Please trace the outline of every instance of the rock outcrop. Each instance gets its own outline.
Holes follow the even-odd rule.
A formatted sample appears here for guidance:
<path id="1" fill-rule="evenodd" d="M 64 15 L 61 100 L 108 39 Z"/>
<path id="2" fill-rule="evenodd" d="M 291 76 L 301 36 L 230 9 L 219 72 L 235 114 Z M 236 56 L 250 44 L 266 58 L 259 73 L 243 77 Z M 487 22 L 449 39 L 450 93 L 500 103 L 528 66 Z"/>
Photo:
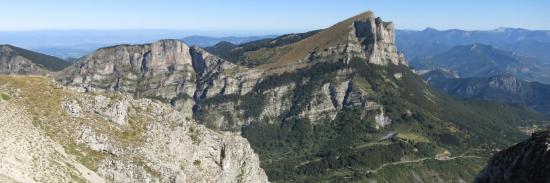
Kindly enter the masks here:
<path id="1" fill-rule="evenodd" d="M 9 100 L 0 99 L 0 123 L 3 127 L 0 131 L 0 155 L 0 180 L 12 180 L 26 182 L 63 182 L 67 181 L 108 182 L 268 182 L 267 177 L 259 164 L 259 160 L 247 141 L 237 133 L 227 132 L 217 132 L 200 125 L 187 116 L 173 109 L 169 104 L 149 99 L 134 99 L 132 95 L 96 92 L 80 93 L 73 89 L 68 89 L 53 83 L 48 79 L 40 77 L 8 76 L 1 76 L 0 94 L 12 96 Z"/>
<path id="2" fill-rule="evenodd" d="M 376 18 L 372 15 L 365 15 L 366 17 L 357 20 L 353 22 L 353 28 L 349 35 L 350 41 L 347 49 L 359 51 L 364 54 L 359 57 L 368 58 L 369 62 L 374 64 L 383 65 L 392 64 L 396 65 L 401 64 L 407 65 L 403 54 L 398 52 L 395 43 L 394 24 L 391 22 L 385 22 L 379 17 Z"/>
<path id="3" fill-rule="evenodd" d="M 92 182 L 105 182 L 105 179 L 76 160 L 74 156 L 67 153 L 60 144 L 49 137 L 40 129 L 34 126 L 33 122 L 25 108 L 7 101 L 0 100 L 0 124 L 3 128 L 0 128 L 0 182 L 77 182 L 81 181 Z"/>
<path id="4" fill-rule="evenodd" d="M 190 48 L 181 41 L 173 40 L 163 40 L 151 44 L 139 45 L 122 45 L 103 48 L 83 58 L 74 65 L 65 70 L 57 76 L 57 80 L 66 85 L 80 88 L 86 91 L 113 91 L 129 93 L 139 97 L 145 97 L 157 99 L 171 103 L 177 108 L 183 110 L 189 117 L 193 104 L 192 98 L 196 89 L 196 74 L 193 66 Z"/>
<path id="5" fill-rule="evenodd" d="M 486 166 L 477 177 L 475 182 L 480 183 L 500 183 L 535 182 L 550 182 L 550 161 L 550 131 L 535 132 L 529 139 L 513 146 L 494 155 Z"/>

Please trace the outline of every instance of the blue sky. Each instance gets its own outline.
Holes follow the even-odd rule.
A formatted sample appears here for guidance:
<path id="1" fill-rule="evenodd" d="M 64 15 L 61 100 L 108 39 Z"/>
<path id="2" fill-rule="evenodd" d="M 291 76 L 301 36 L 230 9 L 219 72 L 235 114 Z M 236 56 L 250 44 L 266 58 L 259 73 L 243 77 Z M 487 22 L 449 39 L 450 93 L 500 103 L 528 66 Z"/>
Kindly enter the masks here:
<path id="1" fill-rule="evenodd" d="M 394 0 L 243 0 L 16 0 L 0 0 L 1 5 L 0 12 L 1 31 L 40 30 L 94 29 L 165 29 L 222 32 L 237 34 L 276 34 L 288 32 L 299 32 L 327 27 L 341 20 L 367 10 L 373 10 L 377 16 L 381 16 L 385 21 L 394 21 L 399 29 L 422 29 L 426 27 L 433 27 L 439 29 L 445 29 L 456 28 L 469 30 L 492 29 L 500 27 L 516 27 L 532 29 L 550 29 L 550 1 L 542 0 Z"/>

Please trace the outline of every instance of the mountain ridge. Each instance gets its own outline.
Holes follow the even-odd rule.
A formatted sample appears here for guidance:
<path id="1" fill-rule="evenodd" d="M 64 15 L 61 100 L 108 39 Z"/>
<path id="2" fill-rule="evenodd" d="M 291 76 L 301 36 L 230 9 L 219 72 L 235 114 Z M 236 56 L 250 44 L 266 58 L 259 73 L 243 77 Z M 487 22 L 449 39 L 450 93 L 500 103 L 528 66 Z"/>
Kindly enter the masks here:
<path id="1" fill-rule="evenodd" d="M 486 78 L 458 78 L 447 72 L 436 70 L 422 75 L 423 78 L 433 87 L 441 90 L 448 94 L 461 98 L 488 100 L 523 105 L 528 106 L 542 113 L 550 114 L 550 108 L 548 92 L 550 91 L 550 85 L 534 82 L 528 82 L 520 79 L 509 73 L 500 74 Z"/>
<path id="2" fill-rule="evenodd" d="M 69 89 L 89 96 L 66 101 L 61 106 L 67 115 L 75 115 L 82 111 L 86 114 L 98 115 L 109 120 L 109 125 L 97 125 L 99 129 L 110 130 L 112 125 L 132 127 L 122 132 L 121 143 L 141 139 L 142 135 L 151 135 L 151 130 L 140 131 L 142 122 L 129 120 L 128 114 L 154 115 L 164 126 L 151 126 L 161 134 L 150 143 L 152 147 L 163 146 L 170 130 L 180 130 L 176 121 L 191 122 L 191 126 L 203 129 L 199 134 L 240 134 L 251 147 L 254 153 L 245 147 L 232 156 L 225 149 L 223 137 L 214 136 L 213 145 L 197 146 L 197 154 L 211 154 L 198 161 L 187 158 L 182 159 L 191 170 L 202 165 L 216 167 L 204 172 L 210 174 L 222 169 L 231 180 L 258 177 L 263 180 L 262 171 L 269 181 L 282 182 L 358 181 L 403 182 L 414 180 L 429 182 L 442 181 L 472 181 L 484 164 L 483 158 L 488 156 L 497 149 L 507 146 L 526 137 L 518 128 L 538 124 L 544 119 L 539 113 L 522 107 L 483 101 L 460 101 L 432 89 L 410 70 L 404 57 L 396 48 L 393 24 L 382 20 L 371 12 L 366 12 L 319 31 L 284 36 L 273 40 L 255 42 L 257 47 L 243 52 L 229 52 L 226 56 L 217 55 L 197 46 L 189 46 L 178 40 L 161 40 L 150 44 L 113 46 L 100 49 L 55 75 L 55 80 Z M 170 170 L 179 171 L 173 161 L 154 164 L 150 161 L 135 161 L 123 162 L 115 161 L 116 169 L 109 166 L 97 172 L 101 175 L 137 175 L 150 178 L 170 178 Z M 86 153 L 117 152 L 98 144 L 82 144 Z M 225 157 L 244 157 L 252 160 L 256 153 L 260 160 L 242 163 L 240 158 L 235 159 L 238 163 L 225 163 Z M 134 99 L 171 111 L 167 117 L 165 111 L 157 111 L 134 103 Z M 190 128 L 186 128 L 186 143 L 202 139 Z M 256 172 L 243 177 L 235 173 L 239 168 L 223 168 L 232 165 L 238 166 L 245 172 Z M 145 147 L 142 156 L 155 160 L 157 155 Z M 103 142 L 101 136 L 92 136 L 90 142 Z M 176 140 L 169 147 L 177 149 L 182 145 Z M 244 46 L 234 47 L 230 45 L 231 49 L 248 48 Z M 96 94 L 116 95 L 102 97 Z M 159 170 L 163 165 L 171 168 Z M 126 109 L 128 103 L 135 107 Z M 92 163 L 86 167 L 98 167 Z M 182 134 L 177 131 L 172 135 Z M 256 61 L 261 63 L 247 64 Z"/>
<path id="3" fill-rule="evenodd" d="M 9 74 L 49 74 L 50 72 L 54 72 L 59 71 L 70 65 L 70 63 L 58 58 L 51 56 L 27 50 L 10 45 L 0 45 L 0 73 Z"/>
<path id="4" fill-rule="evenodd" d="M 500 74 L 509 73 L 513 74 L 517 77 L 529 81 L 537 81 L 543 83 L 548 83 L 550 80 L 550 75 L 545 71 L 550 69 L 547 64 L 522 55 L 517 54 L 516 52 L 498 49 L 492 46 L 483 44 L 474 44 L 470 45 L 462 45 L 453 47 L 449 50 L 431 57 L 421 58 L 417 58 L 411 61 L 411 65 L 417 70 L 424 70 L 443 69 L 455 72 L 460 77 L 466 78 L 469 77 L 489 77 Z"/>

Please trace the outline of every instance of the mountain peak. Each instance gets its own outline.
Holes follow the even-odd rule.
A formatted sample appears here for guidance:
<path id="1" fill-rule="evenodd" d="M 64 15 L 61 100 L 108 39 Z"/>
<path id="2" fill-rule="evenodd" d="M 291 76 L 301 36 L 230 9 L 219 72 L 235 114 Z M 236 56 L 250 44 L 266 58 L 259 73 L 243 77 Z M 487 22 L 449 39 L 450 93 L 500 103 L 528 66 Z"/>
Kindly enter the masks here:
<path id="1" fill-rule="evenodd" d="M 395 46 L 394 24 L 390 22 L 384 22 L 380 17 L 376 17 L 372 11 L 368 11 L 342 21 L 307 38 L 286 47 L 286 52 L 275 58 L 275 66 L 286 66 L 295 63 L 303 63 L 313 54 L 319 56 L 321 55 L 334 54 L 341 56 L 345 63 L 352 59 L 350 58 L 357 57 L 362 58 L 366 60 L 370 63 L 381 65 L 386 65 L 390 63 L 395 64 L 406 64 L 403 55 L 398 52 Z"/>
<path id="2" fill-rule="evenodd" d="M 346 21 L 353 20 L 357 21 L 358 20 L 364 20 L 372 18 L 376 18 L 373 11 L 369 10 L 370 11 L 366 11 L 356 15 L 352 17 L 347 19 Z"/>

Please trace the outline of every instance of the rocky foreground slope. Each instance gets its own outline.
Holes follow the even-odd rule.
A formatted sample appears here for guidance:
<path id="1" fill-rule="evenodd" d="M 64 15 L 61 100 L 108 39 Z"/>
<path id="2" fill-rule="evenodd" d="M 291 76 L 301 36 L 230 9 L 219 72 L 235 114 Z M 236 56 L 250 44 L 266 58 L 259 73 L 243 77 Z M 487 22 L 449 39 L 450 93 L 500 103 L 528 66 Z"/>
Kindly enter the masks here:
<path id="1" fill-rule="evenodd" d="M 258 158 L 246 140 L 235 133 L 212 131 L 179 113 L 166 104 L 148 99 L 135 99 L 125 94 L 103 93 L 80 93 L 57 84 L 46 78 L 26 76 L 0 76 L 0 126 L 0 181 L 15 182 L 267 182 L 267 177 L 260 167 Z"/>
<path id="2" fill-rule="evenodd" d="M 480 183 L 516 183 L 545 182 L 550 182 L 550 131 L 547 130 L 535 133 L 527 140 L 502 151 L 493 156 L 486 167 L 480 173 L 475 182 Z"/>

